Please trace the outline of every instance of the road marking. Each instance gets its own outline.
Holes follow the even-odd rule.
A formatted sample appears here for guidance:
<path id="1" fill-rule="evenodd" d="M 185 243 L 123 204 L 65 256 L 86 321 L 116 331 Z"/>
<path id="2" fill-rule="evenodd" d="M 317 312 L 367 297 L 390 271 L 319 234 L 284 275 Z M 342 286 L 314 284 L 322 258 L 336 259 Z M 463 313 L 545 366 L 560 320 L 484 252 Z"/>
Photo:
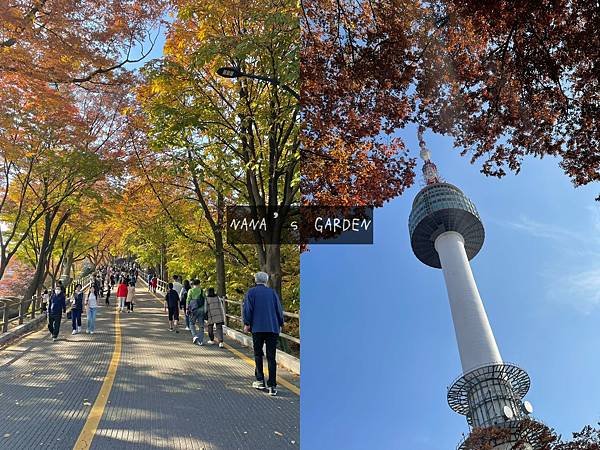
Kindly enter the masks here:
<path id="1" fill-rule="evenodd" d="M 74 446 L 74 450 L 87 450 L 91 447 L 92 441 L 96 432 L 101 419 L 111 391 L 115 378 L 121 355 L 121 345 L 122 341 L 120 323 L 120 316 L 118 312 L 115 312 L 115 345 L 112 357 L 106 374 L 98 395 L 93 405 L 80 434 Z"/>
<path id="2" fill-rule="evenodd" d="M 252 367 L 255 367 L 255 363 L 253 359 L 250 358 L 241 352 L 224 342 L 224 347 L 241 359 Z M 280 377 L 278 377 L 277 380 L 278 384 L 282 385 L 292 392 L 299 396 L 300 394 L 300 389 L 295 385 Z M 154 293 L 153 294 L 158 300 L 162 300 Z"/>

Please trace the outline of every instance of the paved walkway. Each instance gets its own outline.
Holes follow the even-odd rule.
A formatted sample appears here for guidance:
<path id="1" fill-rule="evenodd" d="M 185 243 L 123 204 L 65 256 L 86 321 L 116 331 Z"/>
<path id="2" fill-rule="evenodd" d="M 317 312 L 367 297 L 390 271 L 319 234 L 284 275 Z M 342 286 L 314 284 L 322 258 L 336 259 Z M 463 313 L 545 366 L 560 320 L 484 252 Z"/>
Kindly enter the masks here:
<path id="1" fill-rule="evenodd" d="M 46 330 L 36 332 L 0 352 L 0 449 L 71 449 L 75 447 L 83 449 L 238 449 L 259 450 L 299 448 L 299 396 L 280 385 L 277 398 L 252 389 L 253 367 L 229 350 L 211 346 L 199 347 L 191 344 L 191 335 L 183 329 L 178 335 L 170 331 L 160 303 L 143 288 L 138 288 L 136 311 L 132 314 L 122 313 L 117 320 L 113 294 L 110 307 L 99 306 L 95 335 L 71 335 L 70 321 L 63 320 L 59 341 L 53 343 Z M 247 355 L 249 351 L 227 340 L 230 346 Z M 280 368 L 283 377 L 294 384 L 294 377 Z"/>

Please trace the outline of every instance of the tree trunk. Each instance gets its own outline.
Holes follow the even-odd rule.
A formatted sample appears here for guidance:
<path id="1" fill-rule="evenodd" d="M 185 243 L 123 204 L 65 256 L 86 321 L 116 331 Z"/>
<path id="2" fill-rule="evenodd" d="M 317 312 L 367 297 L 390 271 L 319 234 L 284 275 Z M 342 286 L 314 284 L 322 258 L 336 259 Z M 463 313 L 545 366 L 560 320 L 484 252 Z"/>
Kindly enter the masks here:
<path id="1" fill-rule="evenodd" d="M 269 274 L 270 283 L 271 287 L 275 290 L 281 299 L 282 276 L 281 269 L 281 258 L 280 245 L 274 244 L 266 244 L 266 260 L 264 265 L 261 269 Z"/>
<path id="2" fill-rule="evenodd" d="M 222 297 L 226 295 L 226 278 L 225 265 L 223 236 L 221 230 L 214 232 L 215 242 L 215 254 L 216 266 L 217 288 L 217 295 Z"/>
<path id="3" fill-rule="evenodd" d="M 69 285 L 72 280 L 71 271 L 73 264 L 74 251 L 68 251 L 63 261 L 62 268 L 62 274 L 60 278 L 65 286 Z"/>
<path id="4" fill-rule="evenodd" d="M 45 226 L 42 241 L 40 247 L 40 252 L 34 274 L 30 283 L 24 295 L 24 300 L 28 302 L 37 291 L 40 285 L 41 285 L 46 274 L 47 257 L 51 249 L 49 249 L 51 237 L 53 216 L 52 214 L 47 214 L 45 218 Z M 24 307 L 28 308 L 28 304 Z"/>

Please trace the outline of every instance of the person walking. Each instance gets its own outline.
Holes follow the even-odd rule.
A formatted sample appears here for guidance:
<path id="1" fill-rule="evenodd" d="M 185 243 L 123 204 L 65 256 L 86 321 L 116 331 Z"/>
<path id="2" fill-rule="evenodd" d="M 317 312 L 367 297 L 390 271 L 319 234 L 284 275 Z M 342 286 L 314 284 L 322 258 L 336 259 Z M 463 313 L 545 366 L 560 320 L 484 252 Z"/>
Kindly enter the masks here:
<path id="1" fill-rule="evenodd" d="M 100 279 L 98 274 L 94 274 L 93 279 L 93 287 L 91 290 L 91 291 L 100 292 L 100 291 L 102 288 Z"/>
<path id="2" fill-rule="evenodd" d="M 189 317 L 189 325 L 192 336 L 192 343 L 202 346 L 204 341 L 204 326 L 205 304 L 205 300 L 203 292 L 200 286 L 200 281 L 196 278 L 193 282 L 193 288 L 188 292 L 186 300 L 187 303 L 186 308 L 186 312 Z M 196 322 L 198 325 L 198 332 L 196 332 Z"/>
<path id="3" fill-rule="evenodd" d="M 256 286 L 249 289 L 245 296 L 243 307 L 244 332 L 252 332 L 255 361 L 255 374 L 256 380 L 252 386 L 257 389 L 265 390 L 265 380 L 263 368 L 263 346 L 266 345 L 266 354 L 269 372 L 269 378 L 267 384 L 269 394 L 273 396 L 277 395 L 276 372 L 277 368 L 276 357 L 276 347 L 279 334 L 284 323 L 283 310 L 277 293 L 271 288 L 267 287 L 268 275 L 264 272 L 256 272 L 255 277 Z"/>
<path id="4" fill-rule="evenodd" d="M 152 292 L 152 285 L 153 275 L 150 273 L 149 272 L 147 281 L 148 285 L 148 291 L 151 292 Z"/>
<path id="5" fill-rule="evenodd" d="M 85 303 L 87 310 L 87 319 L 86 334 L 94 334 L 95 330 L 95 324 L 98 301 L 99 292 L 95 289 L 90 291 L 88 295 Z"/>
<path id="6" fill-rule="evenodd" d="M 214 288 L 210 287 L 207 291 L 206 299 L 207 321 L 209 341 L 206 344 L 212 345 L 215 341 L 214 329 L 216 325 L 216 340 L 220 348 L 223 348 L 223 327 L 225 320 L 225 313 L 222 299 L 215 294 Z"/>
<path id="7" fill-rule="evenodd" d="M 130 278 L 129 286 L 128 287 L 126 303 L 127 304 L 128 312 L 133 312 L 134 307 L 135 289 L 135 280 L 132 278 Z"/>
<path id="8" fill-rule="evenodd" d="M 191 289 L 191 285 L 189 280 L 184 280 L 183 284 L 183 288 L 181 292 L 180 299 L 180 306 L 185 316 L 186 330 L 190 330 L 189 323 L 189 316 L 187 313 L 186 305 L 187 303 L 187 296 L 189 292 Z"/>
<path id="9" fill-rule="evenodd" d="M 73 335 L 77 334 L 81 332 L 83 304 L 84 295 L 82 289 L 82 287 L 79 283 L 75 288 L 75 290 L 71 302 L 72 334 Z"/>
<path id="10" fill-rule="evenodd" d="M 173 288 L 178 294 L 180 298 L 181 296 L 181 292 L 183 288 L 183 286 L 180 281 L 180 277 L 178 275 L 174 275 L 173 278 Z"/>
<path id="11" fill-rule="evenodd" d="M 168 309 L 169 331 L 175 330 L 176 333 L 179 333 L 178 327 L 179 315 L 179 296 L 173 288 L 173 283 L 168 283 L 168 290 L 165 297 L 164 309 L 166 313 Z"/>
<path id="12" fill-rule="evenodd" d="M 106 286 L 106 290 L 105 305 L 108 306 L 110 305 L 110 300 L 111 288 L 109 283 L 107 283 Z"/>
<path id="13" fill-rule="evenodd" d="M 48 307 L 50 296 L 50 295 L 47 288 L 46 288 L 42 294 L 41 300 L 42 299 L 41 308 L 42 314 L 43 312 L 46 316 L 48 313 Z"/>
<path id="14" fill-rule="evenodd" d="M 158 279 L 156 275 L 154 275 L 151 282 L 152 286 L 152 292 L 156 294 L 158 282 Z"/>
<path id="15" fill-rule="evenodd" d="M 49 300 L 48 313 L 48 328 L 53 340 L 56 341 L 60 330 L 60 326 L 62 318 L 62 314 L 66 312 L 66 301 L 63 289 L 57 285 Z"/>
<path id="16" fill-rule="evenodd" d="M 116 295 L 118 302 L 118 308 L 119 312 L 123 312 L 125 308 L 125 303 L 127 296 L 128 290 L 124 280 L 122 279 L 121 279 L 117 288 L 117 292 Z"/>

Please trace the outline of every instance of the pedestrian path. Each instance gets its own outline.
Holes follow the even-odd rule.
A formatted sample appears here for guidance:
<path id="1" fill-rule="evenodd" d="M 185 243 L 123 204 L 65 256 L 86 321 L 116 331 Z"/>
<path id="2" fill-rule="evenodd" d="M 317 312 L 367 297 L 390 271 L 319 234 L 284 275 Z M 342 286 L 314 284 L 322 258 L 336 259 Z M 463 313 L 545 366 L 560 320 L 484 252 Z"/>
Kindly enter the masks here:
<path id="1" fill-rule="evenodd" d="M 36 332 L 0 352 L 0 448 L 13 449 L 207 449 L 272 449 L 299 448 L 299 399 L 294 377 L 280 370 L 292 390 L 280 385 L 278 397 L 273 397 L 251 388 L 253 369 L 243 357 L 250 353 L 232 342 L 225 341 L 233 351 L 212 346 L 199 347 L 191 344 L 191 335 L 181 328 L 179 335 L 170 331 L 161 304 L 155 297 L 139 287 L 135 312 L 116 314 L 113 295 L 110 307 L 100 306 L 94 336 L 82 334 L 71 336 L 70 321 L 63 321 L 59 341 L 53 343 L 46 330 Z"/>

